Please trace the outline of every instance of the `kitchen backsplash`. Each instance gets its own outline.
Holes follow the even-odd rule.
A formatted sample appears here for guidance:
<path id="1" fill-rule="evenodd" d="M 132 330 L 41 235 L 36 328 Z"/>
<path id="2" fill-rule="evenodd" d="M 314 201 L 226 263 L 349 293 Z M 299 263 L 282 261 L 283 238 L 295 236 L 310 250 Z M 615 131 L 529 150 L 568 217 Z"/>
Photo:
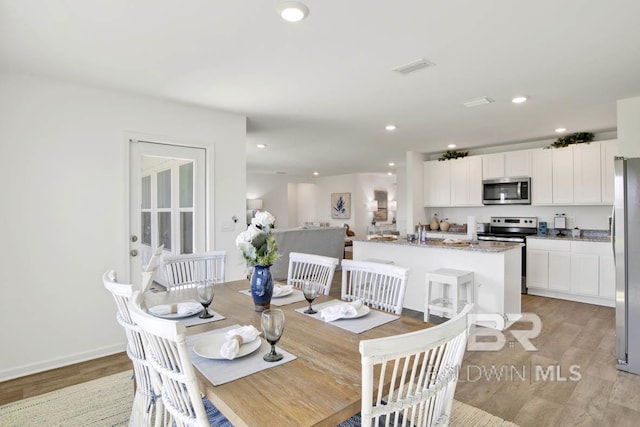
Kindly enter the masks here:
<path id="1" fill-rule="evenodd" d="M 608 230 L 612 209 L 612 205 L 594 206 L 548 206 L 515 205 L 505 206 L 489 206 L 462 208 L 425 208 L 425 216 L 429 221 L 436 212 L 440 219 L 448 218 L 449 222 L 461 224 L 466 223 L 468 216 L 472 215 L 476 216 L 478 222 L 489 222 L 491 217 L 502 216 L 511 216 L 518 217 L 522 216 L 537 217 L 539 221 L 546 221 L 551 229 L 553 225 L 553 219 L 556 214 L 565 214 L 567 221 L 567 230 L 576 227 L 581 229 L 600 230 Z"/>

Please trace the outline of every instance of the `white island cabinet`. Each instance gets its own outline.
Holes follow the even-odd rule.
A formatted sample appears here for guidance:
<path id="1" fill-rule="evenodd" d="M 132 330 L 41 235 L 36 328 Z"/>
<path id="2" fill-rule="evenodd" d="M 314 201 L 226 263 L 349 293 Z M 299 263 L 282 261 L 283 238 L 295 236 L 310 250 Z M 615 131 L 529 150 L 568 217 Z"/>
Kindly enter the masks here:
<path id="1" fill-rule="evenodd" d="M 358 260 L 376 259 L 390 261 L 396 265 L 409 269 L 407 287 L 404 303 L 405 308 L 424 312 L 426 293 L 426 273 L 441 268 L 448 268 L 471 271 L 474 273 L 474 290 L 477 314 L 500 314 L 504 319 L 507 327 L 521 317 L 521 265 L 522 243 L 482 242 L 468 246 L 446 246 L 441 240 L 431 239 L 427 245 L 412 244 L 400 239 L 396 241 L 360 240 L 355 239 L 353 243 L 353 259 Z"/>

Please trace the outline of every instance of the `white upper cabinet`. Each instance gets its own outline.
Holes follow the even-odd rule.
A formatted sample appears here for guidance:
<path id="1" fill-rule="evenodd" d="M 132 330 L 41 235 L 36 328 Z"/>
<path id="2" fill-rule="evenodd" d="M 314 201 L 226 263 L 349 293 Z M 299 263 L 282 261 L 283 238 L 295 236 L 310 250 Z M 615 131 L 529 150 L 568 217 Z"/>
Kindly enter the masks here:
<path id="1" fill-rule="evenodd" d="M 601 171 L 601 146 L 597 143 L 581 144 L 573 146 L 574 188 L 574 203 L 579 204 L 598 204 L 602 202 L 601 192 L 602 188 Z"/>
<path id="2" fill-rule="evenodd" d="M 573 182 L 574 178 L 573 147 L 569 146 L 564 148 L 556 148 L 550 149 L 552 156 L 552 160 L 553 204 L 574 204 L 574 199 Z"/>
<path id="3" fill-rule="evenodd" d="M 428 161 L 424 162 L 424 206 L 450 206 L 450 161 L 436 161 Z"/>
<path id="4" fill-rule="evenodd" d="M 505 176 L 505 153 L 500 153 L 496 154 L 482 155 L 482 179 L 494 179 L 501 178 Z"/>
<path id="5" fill-rule="evenodd" d="M 613 204 L 614 198 L 614 177 L 615 173 L 614 168 L 614 159 L 618 152 L 618 147 L 617 140 L 610 140 L 600 142 L 601 155 L 602 191 L 601 189 L 602 197 L 602 202 L 606 204 Z"/>
<path id="6" fill-rule="evenodd" d="M 447 161 L 450 163 L 451 191 L 451 206 L 482 206 L 482 160 L 480 155 Z"/>
<path id="7" fill-rule="evenodd" d="M 531 177 L 532 173 L 532 152 L 529 150 L 524 150 L 520 151 L 517 151 L 505 153 L 505 177 Z"/>
<path id="8" fill-rule="evenodd" d="M 548 149 L 533 150 L 531 154 L 532 162 L 531 187 L 532 205 L 549 205 L 553 203 L 553 181 L 552 158 L 552 152 Z"/>
<path id="9" fill-rule="evenodd" d="M 483 179 L 495 179 L 507 177 L 531 177 L 532 173 L 532 152 L 529 150 L 517 151 L 502 153 L 482 155 L 482 175 Z"/>

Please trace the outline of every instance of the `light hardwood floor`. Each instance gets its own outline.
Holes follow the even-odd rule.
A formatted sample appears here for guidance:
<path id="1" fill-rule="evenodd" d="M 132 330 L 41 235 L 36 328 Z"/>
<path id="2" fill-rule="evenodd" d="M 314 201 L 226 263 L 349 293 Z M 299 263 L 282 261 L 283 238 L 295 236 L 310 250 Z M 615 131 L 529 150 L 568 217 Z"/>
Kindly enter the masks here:
<path id="1" fill-rule="evenodd" d="M 553 426 L 640 426 L 640 376 L 620 372 L 615 368 L 614 309 L 554 299 L 523 295 L 521 311 L 535 313 L 542 319 L 542 332 L 532 342 L 538 351 L 525 351 L 508 330 L 505 335 L 507 344 L 499 351 L 466 351 L 455 398 L 524 427 Z M 0 405 L 132 368 L 124 352 L 103 358 L 0 383 Z M 337 270 L 330 295 L 340 297 L 341 272 Z M 532 323 L 518 322 L 511 329 L 529 330 Z M 405 314 L 422 318 L 421 312 L 407 310 Z M 580 377 L 573 381 L 570 369 L 572 365 Z M 542 372 L 536 379 L 536 368 Z"/>

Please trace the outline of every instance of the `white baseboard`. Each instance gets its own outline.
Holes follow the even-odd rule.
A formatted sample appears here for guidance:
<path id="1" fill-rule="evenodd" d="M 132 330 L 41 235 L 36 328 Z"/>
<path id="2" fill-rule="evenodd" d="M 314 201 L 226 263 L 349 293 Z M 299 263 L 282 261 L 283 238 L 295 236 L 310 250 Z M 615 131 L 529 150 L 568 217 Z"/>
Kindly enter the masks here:
<path id="1" fill-rule="evenodd" d="M 106 356 L 122 352 L 126 350 L 126 344 L 116 344 L 85 352 L 75 354 L 59 358 L 43 361 L 27 365 L 0 370 L 0 382 L 25 376 L 49 370 Z"/>
<path id="2" fill-rule="evenodd" d="M 555 298 L 590 304 L 611 307 L 615 307 L 615 301 L 604 298 L 571 294 L 552 290 L 540 289 L 528 287 L 526 292 L 530 295 Z"/>

